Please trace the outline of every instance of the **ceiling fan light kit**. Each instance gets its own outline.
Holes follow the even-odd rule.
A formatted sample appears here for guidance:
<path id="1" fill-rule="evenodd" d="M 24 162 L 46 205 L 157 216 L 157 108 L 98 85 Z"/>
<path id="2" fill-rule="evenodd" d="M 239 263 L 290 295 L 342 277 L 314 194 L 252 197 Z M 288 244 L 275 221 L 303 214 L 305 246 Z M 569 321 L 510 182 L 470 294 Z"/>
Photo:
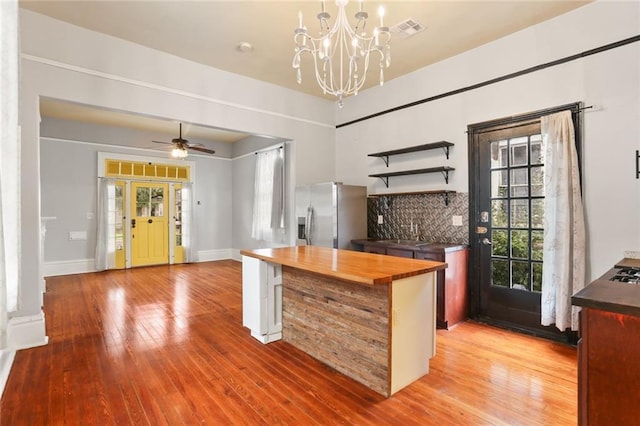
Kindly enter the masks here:
<path id="1" fill-rule="evenodd" d="M 329 26 L 330 15 L 325 9 L 325 1 L 322 0 L 322 11 L 316 15 L 321 27 L 318 37 L 311 36 L 303 22 L 302 12 L 298 12 L 298 27 L 294 31 L 295 50 L 292 65 L 296 72 L 297 83 L 301 83 L 302 79 L 301 66 L 301 56 L 306 53 L 310 54 L 314 61 L 316 79 L 324 94 L 335 95 L 338 99 L 338 106 L 343 107 L 343 97 L 357 94 L 364 84 L 369 66 L 371 54 L 379 58 L 379 84 L 384 85 L 384 69 L 390 65 L 390 35 L 389 28 L 383 25 L 384 9 L 381 5 L 378 10 L 379 26 L 374 28 L 373 32 L 370 36 L 364 31 L 369 13 L 363 11 L 363 1 L 359 0 L 359 10 L 355 15 L 356 22 L 353 29 L 349 24 L 345 9 L 349 0 L 336 0 L 337 12 L 337 17 L 333 27 Z"/>
<path id="2" fill-rule="evenodd" d="M 151 142 L 163 144 L 173 145 L 171 152 L 171 156 L 174 158 L 183 159 L 188 156 L 188 150 L 193 150 L 209 154 L 215 154 L 215 150 L 208 149 L 201 144 L 190 144 L 188 140 L 182 138 L 182 123 L 180 123 L 179 128 L 179 137 L 172 139 L 172 142 L 153 141 Z"/>

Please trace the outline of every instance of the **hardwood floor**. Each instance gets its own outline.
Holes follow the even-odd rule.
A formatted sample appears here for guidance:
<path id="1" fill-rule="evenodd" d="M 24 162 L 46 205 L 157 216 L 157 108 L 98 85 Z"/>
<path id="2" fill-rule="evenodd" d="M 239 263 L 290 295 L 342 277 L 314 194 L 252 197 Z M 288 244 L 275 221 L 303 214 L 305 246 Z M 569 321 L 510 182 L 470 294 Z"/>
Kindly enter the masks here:
<path id="1" fill-rule="evenodd" d="M 430 373 L 388 400 L 283 342 L 261 345 L 242 327 L 241 284 L 241 264 L 231 260 L 187 265 L 165 266 L 48 278 L 45 307 L 49 345 L 18 352 L 0 406 L 0 420 L 3 425 L 212 424 L 321 424 L 554 425 L 577 424 L 577 373 L 575 348 L 471 322 L 463 323 L 449 331 L 437 331 L 437 355 L 432 359 Z"/>

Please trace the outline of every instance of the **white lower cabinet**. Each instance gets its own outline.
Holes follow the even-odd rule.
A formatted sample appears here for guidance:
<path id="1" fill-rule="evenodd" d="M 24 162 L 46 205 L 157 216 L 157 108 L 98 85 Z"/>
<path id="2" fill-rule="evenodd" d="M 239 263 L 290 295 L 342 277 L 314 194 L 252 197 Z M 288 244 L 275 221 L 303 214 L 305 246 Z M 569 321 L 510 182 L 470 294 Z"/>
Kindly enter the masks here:
<path id="1" fill-rule="evenodd" d="M 282 267 L 278 264 L 273 264 L 253 257 L 242 256 L 242 289 L 243 311 L 243 326 L 249 328 L 253 337 L 265 344 L 282 338 Z"/>

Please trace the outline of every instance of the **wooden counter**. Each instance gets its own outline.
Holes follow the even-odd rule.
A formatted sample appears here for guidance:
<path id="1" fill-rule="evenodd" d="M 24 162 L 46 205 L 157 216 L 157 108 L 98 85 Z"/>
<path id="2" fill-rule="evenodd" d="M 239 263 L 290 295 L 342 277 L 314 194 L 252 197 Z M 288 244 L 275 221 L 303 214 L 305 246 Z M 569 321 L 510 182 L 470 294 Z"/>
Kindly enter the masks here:
<path id="1" fill-rule="evenodd" d="M 371 285 L 387 284 L 395 280 L 439 270 L 446 268 L 447 264 L 441 262 L 394 258 L 386 258 L 355 251 L 332 249 L 324 247 L 308 246 L 291 247 L 249 250 L 241 250 L 241 254 L 271 262 L 350 281 L 362 284 Z"/>
<path id="2" fill-rule="evenodd" d="M 241 255 L 260 259 L 269 263 L 282 265 L 282 339 L 335 369 L 387 397 L 428 373 L 429 359 L 435 355 L 435 271 L 445 268 L 445 263 L 310 246 L 268 249 L 242 250 Z"/>

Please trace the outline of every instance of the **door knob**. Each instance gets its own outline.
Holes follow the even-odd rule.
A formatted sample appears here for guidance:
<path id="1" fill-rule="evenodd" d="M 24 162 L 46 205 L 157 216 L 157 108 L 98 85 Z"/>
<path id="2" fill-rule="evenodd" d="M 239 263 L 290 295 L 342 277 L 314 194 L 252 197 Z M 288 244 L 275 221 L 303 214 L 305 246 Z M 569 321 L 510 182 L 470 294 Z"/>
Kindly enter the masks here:
<path id="1" fill-rule="evenodd" d="M 154 222 L 153 221 L 152 219 L 148 219 L 148 223 L 150 224 Z"/>
<path id="2" fill-rule="evenodd" d="M 487 238 L 486 237 L 482 239 L 482 244 L 487 245 L 492 245 L 492 241 L 491 241 Z"/>

